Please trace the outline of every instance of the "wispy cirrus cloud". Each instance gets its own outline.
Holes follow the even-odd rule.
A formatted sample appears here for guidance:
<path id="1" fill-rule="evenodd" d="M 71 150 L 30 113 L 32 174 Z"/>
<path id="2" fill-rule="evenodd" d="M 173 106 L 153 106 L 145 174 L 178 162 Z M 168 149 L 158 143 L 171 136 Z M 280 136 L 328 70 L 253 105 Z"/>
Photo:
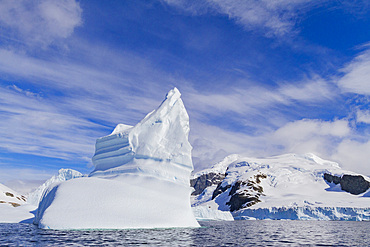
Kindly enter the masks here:
<path id="1" fill-rule="evenodd" d="M 359 54 L 340 71 L 344 74 L 338 81 L 338 85 L 342 90 L 344 92 L 356 93 L 357 94 L 370 96 L 370 85 L 369 81 L 370 75 L 370 44 L 364 45 L 365 50 Z"/>
<path id="2" fill-rule="evenodd" d="M 348 0 L 340 1 L 316 0 L 276 0 L 272 1 L 268 0 L 161 0 L 169 5 L 193 15 L 200 15 L 208 13 L 214 14 L 225 15 L 248 30 L 262 33 L 268 37 L 278 38 L 295 35 L 300 32 L 297 23 L 304 18 L 304 14 L 316 8 L 328 6 L 334 9 L 340 9 L 346 12 L 350 13 L 354 16 L 360 16 L 367 13 L 370 5 L 367 1 L 352 1 Z"/>
<path id="3" fill-rule="evenodd" d="M 94 151 L 95 140 L 99 137 L 109 134 L 117 123 L 135 124 L 158 105 L 167 91 L 173 87 L 171 76 L 155 70 L 151 67 L 150 63 L 133 54 L 112 52 L 104 48 L 105 52 L 99 52 L 99 47 L 93 47 L 85 43 L 84 50 L 80 49 L 77 54 L 79 62 L 72 58 L 52 60 L 41 58 L 36 58 L 27 54 L 5 49 L 0 49 L 0 70 L 1 74 L 0 93 L 0 110 L 2 118 L 0 125 L 0 135 L 5 139 L 0 145 L 0 149 L 6 150 L 10 152 L 36 155 L 89 163 Z M 104 65 L 108 68 L 102 71 L 101 66 L 97 66 L 92 62 L 105 60 L 108 52 L 110 60 Z M 94 60 L 92 60 L 90 50 L 94 50 Z M 24 80 L 31 89 L 24 85 Z"/>
<path id="4" fill-rule="evenodd" d="M 94 143 L 98 125 L 70 114 L 64 113 L 56 106 L 54 102 L 46 99 L 40 99 L 32 95 L 26 95 L 11 88 L 1 88 L 0 93 L 0 110 L 2 113 L 2 120 L 0 124 L 0 134 L 4 140 L 0 144 L 0 148 L 7 150 L 11 152 L 38 155 L 72 160 L 73 159 L 87 159 L 93 152 L 93 147 L 90 143 Z"/>
<path id="5" fill-rule="evenodd" d="M 282 36 L 289 35 L 295 31 L 294 27 L 298 18 L 299 14 L 325 2 L 325 0 L 316 1 L 304 0 L 283 0 L 279 1 L 259 0 L 204 0 L 200 1 L 184 0 L 163 0 L 168 4 L 184 10 L 195 15 L 207 13 L 216 13 L 227 16 L 249 30 L 261 30 L 267 36 L 281 37 Z"/>
<path id="6" fill-rule="evenodd" d="M 318 106 L 324 102 L 328 102 L 334 100 L 338 95 L 338 89 L 333 83 L 323 79 L 316 75 L 313 75 L 312 78 L 305 79 L 294 83 L 290 82 L 286 82 L 273 87 L 269 87 L 255 86 L 259 83 L 247 83 L 254 85 L 243 88 L 232 88 L 219 93 L 199 92 L 190 90 L 185 97 L 189 99 L 190 105 L 194 111 L 208 115 L 219 115 L 228 112 L 232 112 L 238 115 L 246 115 L 251 114 L 258 115 L 263 114 L 264 111 L 274 109 L 280 106 L 289 106 L 296 105 L 297 103 L 314 105 Z"/>
<path id="7" fill-rule="evenodd" d="M 48 45 L 55 40 L 66 38 L 72 34 L 75 28 L 82 24 L 82 10 L 78 2 L 74 0 L 67 0 L 55 1 L 51 0 L 31 1 L 23 0 L 17 1 L 5 0 L 0 2 L 0 25 L 2 28 L 2 32 L 1 36 L 12 41 L 17 40 L 21 43 L 29 45 L 40 45 L 44 46 Z"/>

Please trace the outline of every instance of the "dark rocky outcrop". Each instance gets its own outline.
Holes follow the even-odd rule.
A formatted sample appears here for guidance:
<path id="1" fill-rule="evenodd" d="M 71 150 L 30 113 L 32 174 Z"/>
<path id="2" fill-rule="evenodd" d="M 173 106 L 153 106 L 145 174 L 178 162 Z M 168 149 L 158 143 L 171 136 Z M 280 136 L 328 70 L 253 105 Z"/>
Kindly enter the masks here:
<path id="1" fill-rule="evenodd" d="M 191 194 L 193 195 L 197 195 L 201 194 L 204 190 L 206 188 L 215 184 L 219 184 L 225 177 L 225 174 L 215 173 L 211 173 L 213 172 L 205 174 L 204 174 L 196 178 L 190 180 L 190 182 L 191 186 L 196 190 Z"/>
<path id="2" fill-rule="evenodd" d="M 252 177 L 246 181 L 236 181 L 231 188 L 229 192 L 229 196 L 231 196 L 230 200 L 225 204 L 229 206 L 231 212 L 244 208 L 249 207 L 261 201 L 259 198 L 263 195 L 263 187 L 259 185 L 262 179 L 268 178 L 265 174 L 257 174 Z"/>
<path id="3" fill-rule="evenodd" d="M 14 197 L 14 194 L 13 194 L 9 192 L 5 192 L 5 195 L 10 197 Z"/>
<path id="4" fill-rule="evenodd" d="M 9 202 L 9 204 L 10 204 L 14 207 L 18 207 L 21 205 L 19 203 Z"/>
<path id="5" fill-rule="evenodd" d="M 230 206 L 230 211 L 232 212 L 240 209 L 245 207 L 249 207 L 259 202 L 260 202 L 259 198 L 258 196 L 254 196 L 250 194 L 234 194 L 226 204 Z M 244 207 L 242 206 L 245 204 L 246 204 Z"/>
<path id="6" fill-rule="evenodd" d="M 341 179 L 341 177 L 334 176 L 330 174 L 326 173 L 324 175 L 324 179 L 328 182 L 330 183 L 339 184 Z"/>
<path id="7" fill-rule="evenodd" d="M 370 188 L 370 182 L 366 181 L 361 175 L 355 175 L 357 176 L 351 175 L 343 175 L 340 182 L 342 190 L 346 191 L 352 194 L 357 195 L 362 193 L 366 191 Z"/>
<path id="8" fill-rule="evenodd" d="M 212 196 L 212 200 L 218 196 L 220 194 L 224 192 L 232 186 L 230 185 L 228 185 L 224 187 L 220 184 L 222 184 L 222 182 L 220 182 L 214 191 Z"/>
<path id="9" fill-rule="evenodd" d="M 330 175 L 332 174 L 324 173 L 324 178 L 327 182 L 341 185 L 341 189 L 352 194 L 357 195 L 363 193 L 369 189 L 370 187 L 370 182 L 364 179 L 364 177 L 360 175 L 344 175 L 341 177 Z"/>

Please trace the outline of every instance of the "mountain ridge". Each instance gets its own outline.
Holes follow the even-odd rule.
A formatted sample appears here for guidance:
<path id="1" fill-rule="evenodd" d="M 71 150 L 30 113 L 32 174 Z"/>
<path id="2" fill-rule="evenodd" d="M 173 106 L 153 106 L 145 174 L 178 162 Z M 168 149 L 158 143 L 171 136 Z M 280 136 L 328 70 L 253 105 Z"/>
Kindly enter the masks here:
<path id="1" fill-rule="evenodd" d="M 370 179 L 366 176 L 341 169 L 338 163 L 326 160 L 310 153 L 305 155 L 293 154 L 287 154 L 265 158 L 251 158 L 234 155 L 218 163 L 214 167 L 195 173 L 192 178 L 191 183 L 194 187 L 192 198 L 192 206 L 203 206 L 222 211 L 229 211 L 236 217 L 240 219 L 244 217 L 253 218 L 253 214 L 256 218 L 265 217 L 273 219 L 280 218 L 268 211 L 273 208 L 293 210 L 290 214 L 292 219 L 299 219 L 300 217 L 291 215 L 296 214 L 305 215 L 303 211 L 311 216 L 301 216 L 302 219 L 349 219 L 353 216 L 344 215 L 340 217 L 329 213 L 321 218 L 317 210 L 329 207 L 331 212 L 344 208 L 366 209 L 364 213 L 359 212 L 359 219 L 370 219 L 370 209 L 369 205 L 370 199 Z M 223 169 L 220 173 L 215 172 L 221 165 Z M 289 215 L 286 211 L 282 210 L 281 215 Z M 261 211 L 267 210 L 269 214 Z M 293 208 L 301 208 L 295 211 Z M 195 186 L 200 184 L 204 187 Z"/>

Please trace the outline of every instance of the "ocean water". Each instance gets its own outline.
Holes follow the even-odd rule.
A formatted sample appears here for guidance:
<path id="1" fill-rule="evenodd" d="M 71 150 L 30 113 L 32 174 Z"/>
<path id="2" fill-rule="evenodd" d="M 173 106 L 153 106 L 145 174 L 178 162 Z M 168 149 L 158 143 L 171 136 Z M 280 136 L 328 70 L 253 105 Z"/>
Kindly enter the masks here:
<path id="1" fill-rule="evenodd" d="M 168 229 L 160 229 L 112 230 L 69 231 L 53 230 L 42 230 L 31 224 L 0 224 L 0 246 L 144 246 L 257 246 L 370 246 L 370 222 L 319 221 L 272 221 L 262 220 L 264 221 L 204 222 L 200 222 L 202 228 Z"/>

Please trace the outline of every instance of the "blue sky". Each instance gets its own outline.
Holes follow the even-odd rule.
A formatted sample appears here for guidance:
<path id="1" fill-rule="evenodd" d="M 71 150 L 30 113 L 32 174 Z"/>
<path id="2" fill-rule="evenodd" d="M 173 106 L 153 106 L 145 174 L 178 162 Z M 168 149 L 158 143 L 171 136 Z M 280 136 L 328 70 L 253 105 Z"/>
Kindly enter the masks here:
<path id="1" fill-rule="evenodd" d="M 58 168 L 72 168 L 88 174 L 92 169 L 91 158 L 94 152 L 95 139 L 109 134 L 118 123 L 135 124 L 149 112 L 157 107 L 169 90 L 176 86 L 180 91 L 191 120 L 190 140 L 193 146 L 193 162 L 196 170 L 209 166 L 229 154 L 236 153 L 252 156 L 267 156 L 288 153 L 314 153 L 324 158 L 336 161 L 346 169 L 370 175 L 370 115 L 369 106 L 370 84 L 370 7 L 369 1 L 247 0 L 229 0 L 87 1 L 63 0 L 13 1 L 0 1 L 0 182 L 17 187 L 35 184 L 57 172 Z"/>

